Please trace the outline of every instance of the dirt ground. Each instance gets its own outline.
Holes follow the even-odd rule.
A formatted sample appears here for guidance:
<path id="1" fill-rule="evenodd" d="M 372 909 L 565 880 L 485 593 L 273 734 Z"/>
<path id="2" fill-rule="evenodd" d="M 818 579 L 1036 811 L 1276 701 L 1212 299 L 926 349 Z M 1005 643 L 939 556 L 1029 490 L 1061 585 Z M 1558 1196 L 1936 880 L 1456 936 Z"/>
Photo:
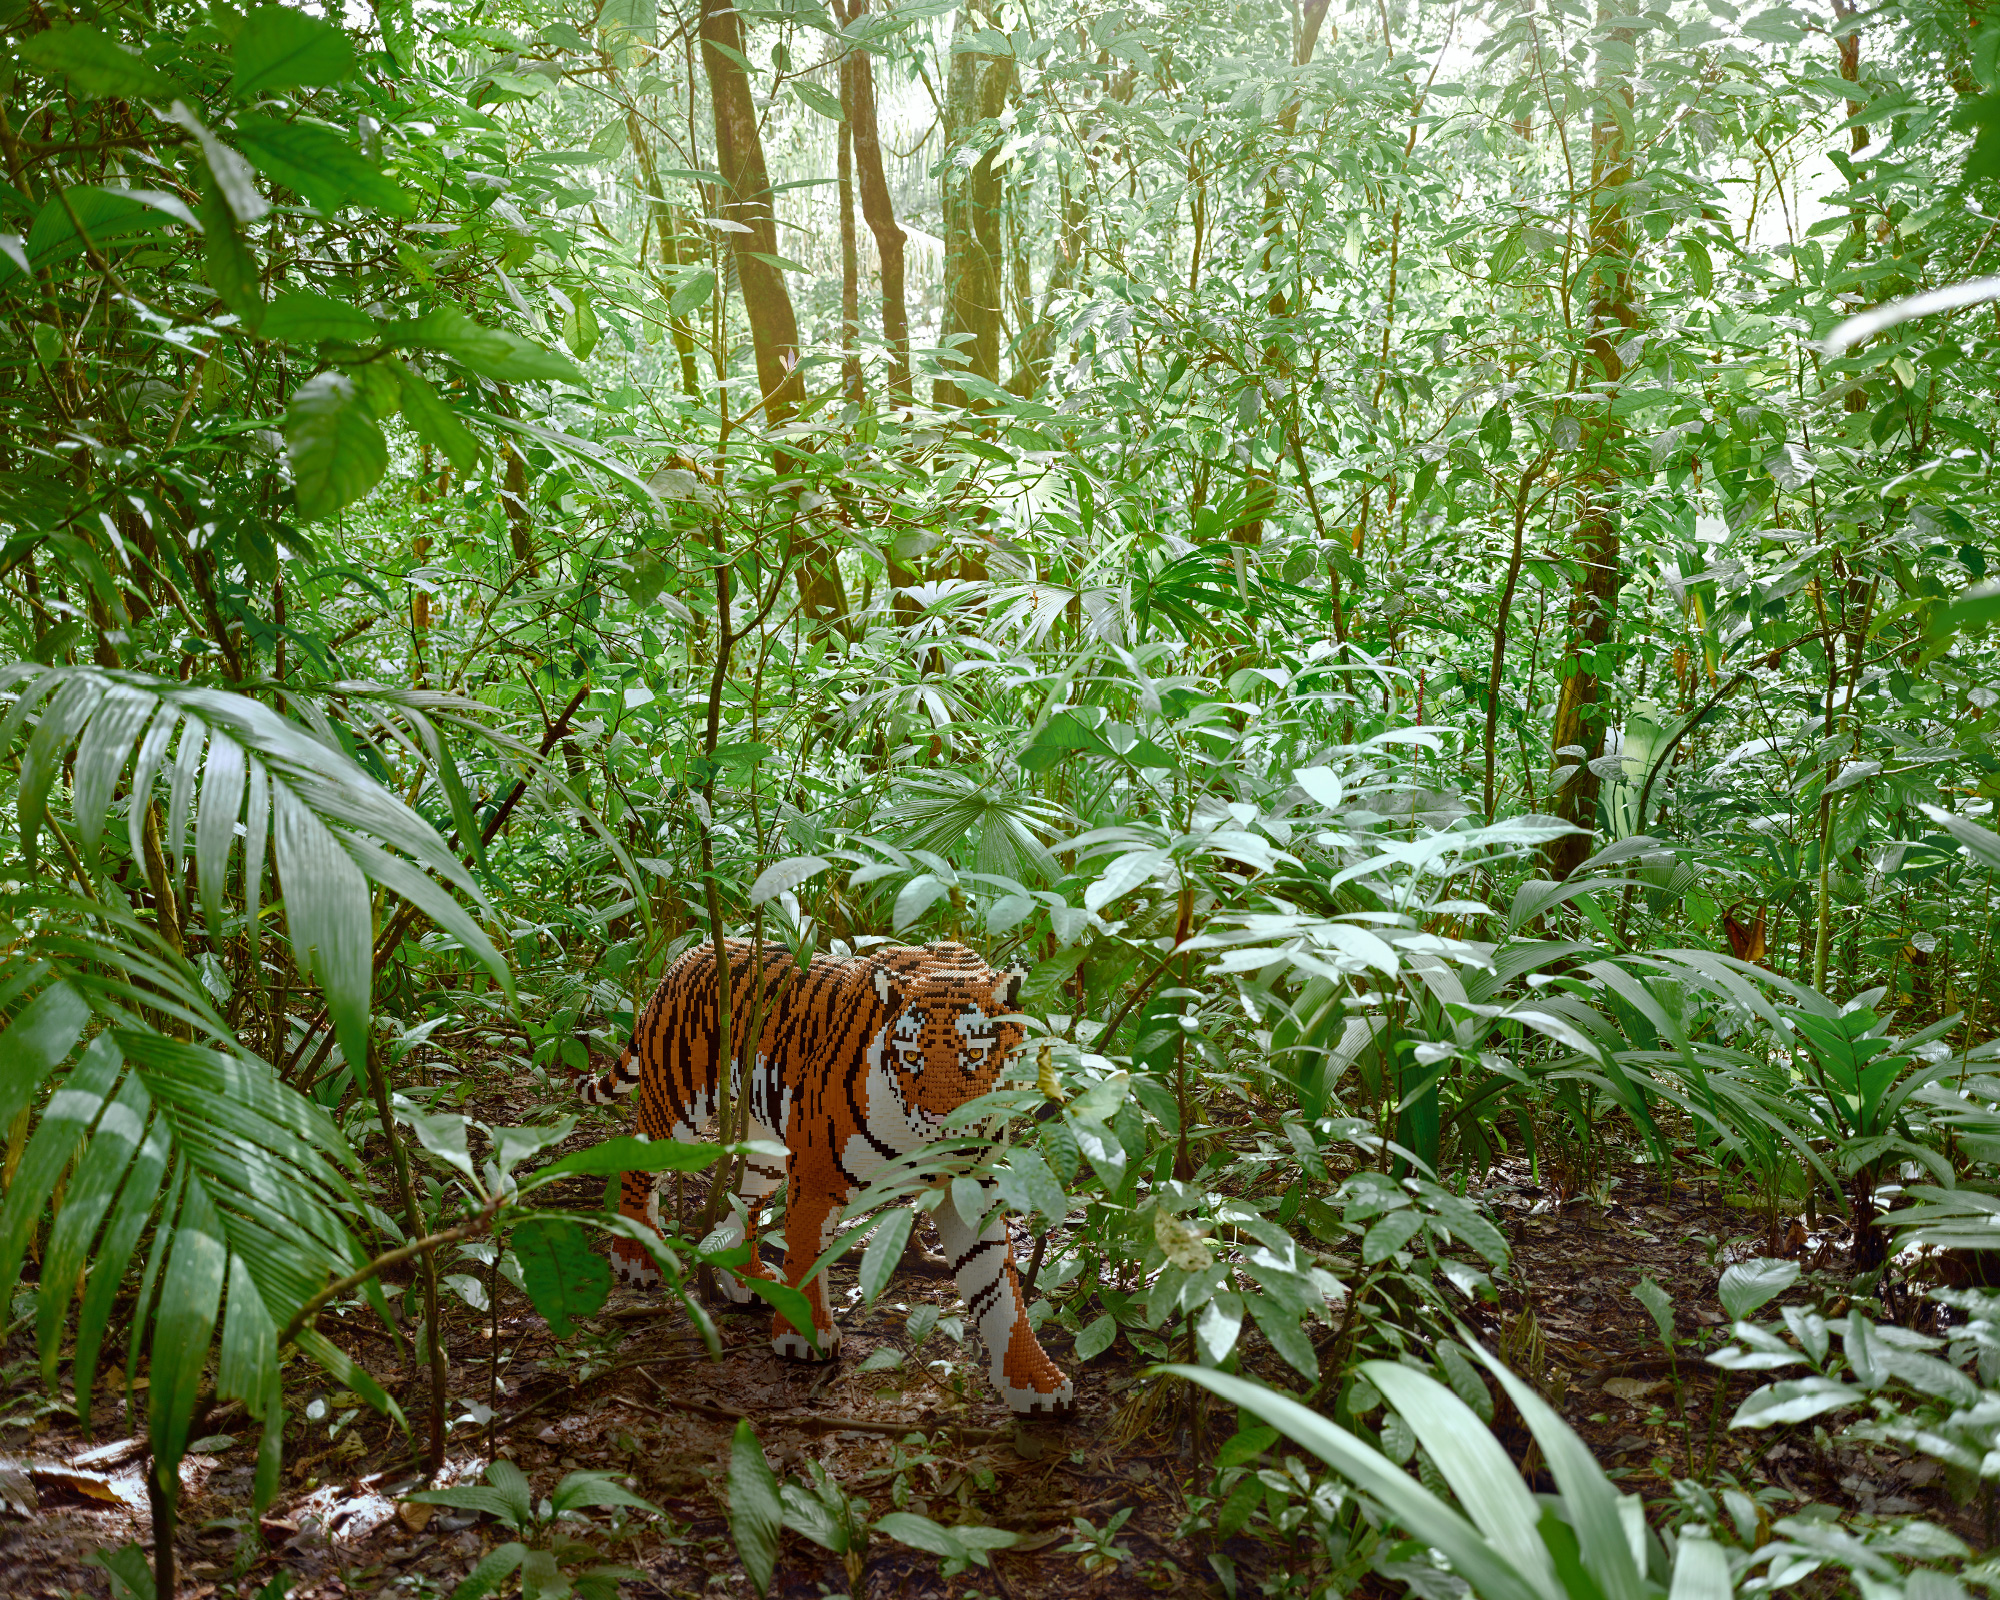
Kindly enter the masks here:
<path id="1" fill-rule="evenodd" d="M 729 1533 L 723 1497 L 735 1419 L 749 1415 L 780 1478 L 819 1462 L 876 1515 L 904 1508 L 943 1524 L 984 1522 L 1021 1536 L 990 1565 L 944 1578 L 937 1558 L 875 1536 L 854 1587 L 834 1555 L 788 1533 L 773 1591 L 784 1596 L 929 1597 L 999 1600 L 1221 1593 L 1210 1535 L 1188 1535 L 1189 1501 L 1211 1491 L 1184 1408 L 1166 1404 L 1125 1341 L 1079 1365 L 1059 1324 L 1043 1325 L 1044 1345 L 1076 1378 L 1077 1416 L 1064 1423 L 1017 1424 L 990 1390 L 977 1342 L 953 1343 L 944 1325 L 958 1307 L 949 1279 L 901 1272 L 873 1308 L 860 1310 L 852 1270 L 834 1269 L 832 1303 L 845 1306 L 843 1360 L 825 1369 L 786 1363 L 768 1350 L 768 1313 L 718 1316 L 726 1350 L 711 1361 L 676 1302 L 620 1289 L 573 1341 L 557 1341 L 515 1293 L 504 1296 L 497 1356 L 485 1315 L 450 1318 L 454 1425 L 446 1481 L 476 1481 L 491 1449 L 517 1462 L 540 1494 L 577 1467 L 619 1472 L 668 1518 L 592 1516 L 602 1556 L 648 1574 L 623 1592 L 632 1597 L 749 1594 Z M 1707 1455 L 1714 1369 L 1683 1354 L 1677 1376 L 1632 1285 L 1649 1275 L 1672 1296 L 1679 1335 L 1698 1351 L 1722 1321 L 1715 1283 L 1729 1262 L 1773 1251 L 1766 1218 L 1723 1202 L 1710 1181 L 1662 1190 L 1639 1169 L 1616 1176 L 1591 1199 L 1547 1193 L 1511 1164 L 1490 1172 L 1482 1196 L 1517 1252 L 1501 1303 L 1475 1312 L 1475 1330 L 1548 1394 L 1630 1489 L 1656 1500 Z M 264 1551 L 237 1576 L 256 1438 L 215 1419 L 216 1440 L 186 1465 L 182 1596 L 250 1594 L 279 1571 L 291 1574 L 293 1600 L 385 1600 L 447 1593 L 505 1533 L 489 1519 L 402 1500 L 419 1482 L 406 1437 L 363 1408 L 332 1438 L 340 1413 L 319 1408 L 288 1448 L 286 1485 L 263 1523 Z M 92 1551 L 148 1538 L 140 1449 L 120 1396 L 97 1405 L 93 1442 L 61 1411 L 19 1424 L 38 1382 L 18 1332 L 7 1374 L 14 1425 L 0 1439 L 0 1594 L 23 1598 L 108 1593 Z M 1821 1453 L 1797 1438 L 1720 1430 L 1714 1468 L 1765 1495 L 1773 1517 L 1813 1502 L 1873 1513 L 1922 1512 L 1978 1545 L 1986 1531 L 1946 1498 L 1930 1466 L 1863 1451 Z M 327 1316 L 320 1325 L 413 1413 L 423 1406 L 423 1377 L 379 1326 Z M 1220 1550 L 1248 1595 L 1287 1563 L 1287 1550 L 1238 1535 Z M 1124 1511 L 1110 1566 L 1070 1550 L 1081 1517 L 1098 1530 Z M 898 1367 L 876 1352 L 904 1349 L 910 1312 L 935 1304 L 941 1327 Z M 1526 1432 L 1501 1416 L 1500 1437 L 1535 1478 Z M 1786 1242 L 1837 1265 L 1838 1232 Z M 291 1398 L 301 1411 L 334 1394 L 303 1379 Z M 1728 1410 L 1755 1384 L 1748 1373 L 1732 1380 Z M 1250 1362 L 1282 1383 L 1281 1364 Z M 1208 1447 L 1232 1427 L 1217 1420 Z"/>

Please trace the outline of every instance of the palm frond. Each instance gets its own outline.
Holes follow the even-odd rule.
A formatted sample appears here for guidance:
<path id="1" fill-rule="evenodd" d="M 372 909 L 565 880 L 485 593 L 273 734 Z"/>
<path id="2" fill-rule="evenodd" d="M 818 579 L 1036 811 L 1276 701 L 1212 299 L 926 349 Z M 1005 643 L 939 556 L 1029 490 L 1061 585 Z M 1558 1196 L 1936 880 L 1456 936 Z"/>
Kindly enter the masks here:
<path id="1" fill-rule="evenodd" d="M 455 888 L 490 910 L 471 874 L 430 824 L 337 747 L 244 695 L 96 668 L 13 663 L 0 666 L 0 695 L 12 691 L 16 702 L 0 725 L 0 751 L 9 750 L 30 721 L 19 777 L 20 849 L 32 870 L 56 777 L 69 766 L 73 824 L 85 864 L 96 867 L 113 795 L 124 787 L 132 856 L 144 860 L 144 820 L 163 775 L 168 801 L 162 835 L 180 873 L 192 838 L 197 887 L 212 938 L 219 933 L 222 901 L 239 828 L 244 840 L 241 876 L 249 928 L 256 928 L 267 847 L 298 964 L 323 989 L 342 1049 L 351 1061 L 364 1059 L 374 932 L 368 886 L 371 880 L 409 900 L 510 985 L 508 968 L 480 926 L 447 890 Z M 472 832 L 461 783 L 440 777 L 461 819 L 461 833 Z M 444 748 L 434 726 L 423 721 L 426 745 Z M 408 716 L 436 708 L 414 702 L 401 706 Z"/>

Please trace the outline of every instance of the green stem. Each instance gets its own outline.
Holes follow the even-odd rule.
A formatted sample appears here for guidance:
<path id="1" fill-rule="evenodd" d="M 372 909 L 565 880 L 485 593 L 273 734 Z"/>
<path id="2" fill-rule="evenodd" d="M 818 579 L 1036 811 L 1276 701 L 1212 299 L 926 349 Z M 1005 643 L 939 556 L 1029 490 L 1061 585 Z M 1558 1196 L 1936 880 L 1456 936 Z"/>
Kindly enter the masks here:
<path id="1" fill-rule="evenodd" d="M 439 1325 L 439 1301 L 433 1243 L 425 1238 L 406 1146 L 399 1136 L 392 1113 L 387 1071 L 378 1046 L 372 1040 L 367 1064 L 380 1124 L 390 1149 L 405 1225 L 416 1243 L 406 1248 L 406 1254 L 418 1256 L 424 1293 L 425 1339 L 431 1382 L 427 1468 L 433 1476 L 442 1469 L 445 1458 L 445 1415 L 448 1366 Z"/>

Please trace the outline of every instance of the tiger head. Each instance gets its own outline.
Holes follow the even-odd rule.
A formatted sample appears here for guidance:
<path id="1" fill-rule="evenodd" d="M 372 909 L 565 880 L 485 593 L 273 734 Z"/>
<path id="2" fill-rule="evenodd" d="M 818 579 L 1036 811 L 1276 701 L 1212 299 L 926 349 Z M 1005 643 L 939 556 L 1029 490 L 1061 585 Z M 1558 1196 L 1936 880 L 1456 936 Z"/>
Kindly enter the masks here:
<path id="1" fill-rule="evenodd" d="M 1026 1032 L 1019 1023 L 1001 1020 L 1017 1009 L 1025 972 L 994 970 L 973 951 L 957 943 L 943 942 L 894 955 L 904 958 L 874 966 L 875 993 L 890 1015 L 881 1035 L 882 1062 L 902 1114 L 914 1134 L 922 1140 L 936 1139 L 948 1114 L 995 1088 L 1006 1056 L 1020 1044 Z"/>

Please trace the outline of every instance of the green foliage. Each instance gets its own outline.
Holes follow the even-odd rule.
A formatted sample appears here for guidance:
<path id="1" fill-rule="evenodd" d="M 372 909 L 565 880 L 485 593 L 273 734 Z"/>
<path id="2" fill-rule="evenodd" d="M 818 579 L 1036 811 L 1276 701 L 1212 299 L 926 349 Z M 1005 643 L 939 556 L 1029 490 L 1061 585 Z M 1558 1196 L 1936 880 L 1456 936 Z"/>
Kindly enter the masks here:
<path id="1" fill-rule="evenodd" d="M 452 1592 L 452 1600 L 481 1600 L 517 1575 L 523 1600 L 576 1595 L 586 1600 L 616 1600 L 621 1582 L 644 1581 L 644 1575 L 630 1567 L 602 1561 L 592 1543 L 566 1533 L 566 1525 L 582 1521 L 582 1510 L 599 1507 L 626 1508 L 658 1514 L 658 1508 L 619 1485 L 608 1473 L 576 1470 L 565 1475 L 550 1495 L 537 1501 L 524 1474 L 511 1460 L 499 1459 L 486 1466 L 486 1484 L 413 1492 L 410 1501 L 484 1513 L 518 1536 L 489 1550 Z"/>
<path id="2" fill-rule="evenodd" d="M 573 1333 L 575 1320 L 591 1316 L 602 1306 L 611 1288 L 611 1270 L 604 1258 L 594 1249 L 586 1231 L 572 1222 L 530 1217 L 513 1230 L 512 1240 L 529 1296 L 556 1336 L 565 1339 Z"/>
<path id="3" fill-rule="evenodd" d="M 1725 1592 L 1755 1565 L 1695 1539 L 1640 1550 L 1563 1433 L 1562 1514 L 1493 1498 L 1491 1455 L 1437 1432 L 1492 1404 L 1452 1319 L 1508 1270 L 1508 1248 L 1467 1182 L 1511 1155 L 1588 1194 L 1611 1154 L 1701 1167 L 1771 1209 L 1796 1196 L 1869 1214 L 1894 1183 L 1928 1179 L 1882 1228 L 1955 1249 L 1992 1238 L 1994 953 L 1996 324 L 1988 314 L 1998 31 L 1928 2 L 1836 39 L 1783 6 L 1671 5 L 1611 26 L 1572 10 L 1390 10 L 1300 47 L 1280 10 L 997 14 L 963 40 L 1014 69 L 1002 117 L 950 118 L 893 179 L 917 346 L 900 352 L 865 268 L 843 337 L 834 56 L 865 51 L 888 134 L 931 121 L 946 7 L 904 5 L 835 29 L 812 8 L 743 15 L 788 303 L 758 304 L 722 178 L 662 130 L 711 126 L 708 84 L 639 4 L 596 11 L 23 8 L 9 19 L 0 295 L 15 334 L 0 362 L 0 799 L 19 823 L 0 865 L 0 1111 L 16 1163 L 0 1216 L 0 1285 L 37 1251 L 36 1365 L 88 1406 L 107 1348 L 129 1352 L 164 1488 L 210 1391 L 262 1421 L 259 1495 L 277 1484 L 288 1342 L 378 1406 L 390 1402 L 311 1325 L 327 1298 L 386 1308 L 370 1264 L 446 1232 L 565 1334 L 605 1302 L 601 1234 L 643 1247 L 707 1336 L 688 1272 L 730 1261 L 592 1206 L 555 1210 L 565 1179 L 704 1171 L 742 1149 L 617 1139 L 549 1162 L 573 1121 L 493 1128 L 465 1117 L 464 1042 L 567 1099 L 566 1073 L 621 1047 L 667 961 L 717 930 L 835 955 L 879 939 L 957 939 L 1034 968 L 1021 999 L 1028 1070 L 857 1200 L 835 1243 L 879 1296 L 919 1205 L 984 1203 L 965 1161 L 1007 1120 L 982 1174 L 1039 1235 L 1038 1305 L 1089 1363 L 1117 1343 L 1224 1378 L 1258 1341 L 1362 1433 L 1367 1361 L 1422 1361 L 1356 1471 L 1423 1457 L 1472 1517 L 1406 1500 L 1510 1593 Z M 1349 1500 L 1252 1426 L 1225 1447 L 1215 1526 L 1309 1520 L 1344 1583 L 1429 1560 L 1364 1532 Z M 766 1466 L 744 1560 L 768 1583 L 784 1526 L 859 1567 L 871 1526 L 960 1568 L 987 1563 L 991 1531 L 869 1515 L 828 1478 L 778 1485 Z M 518 1502 L 467 1594 L 572 1582 Z M 1813 1377 L 1959 1439 L 1944 1394 L 1814 1366 Z M 1720 1290 L 1741 1325 L 1786 1288 L 1782 1267 L 1736 1263 Z M 999 240 L 993 328 L 961 328 L 971 274 Z M 1792 1518 L 1758 1584 L 1825 1554 Z M 1086 1524 L 1069 1553 L 1109 1571 L 1119 1529 Z M 1856 1570 L 1898 1584 L 1906 1554 L 1861 1540 Z M 960 199 L 992 175 L 993 228 L 961 226 Z M 805 1330 L 796 1290 L 751 1286 Z"/>

